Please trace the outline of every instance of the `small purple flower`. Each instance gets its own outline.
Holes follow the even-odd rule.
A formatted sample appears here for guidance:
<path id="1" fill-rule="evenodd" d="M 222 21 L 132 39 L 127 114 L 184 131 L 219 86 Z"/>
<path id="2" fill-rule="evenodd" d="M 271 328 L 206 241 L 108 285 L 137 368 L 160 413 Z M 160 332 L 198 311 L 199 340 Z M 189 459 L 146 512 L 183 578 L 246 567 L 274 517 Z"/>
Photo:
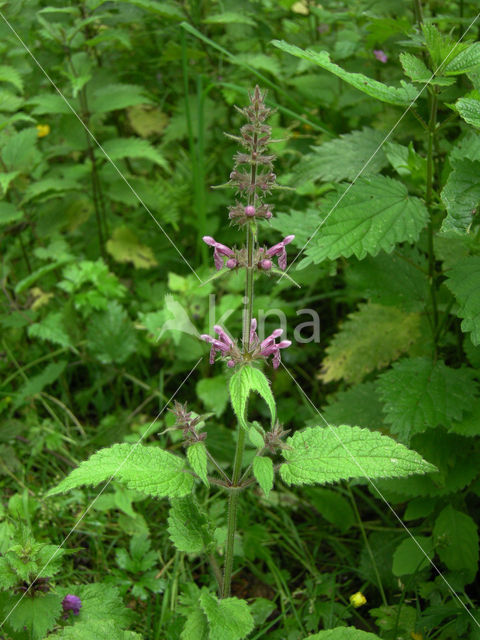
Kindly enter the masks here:
<path id="1" fill-rule="evenodd" d="M 223 257 L 234 258 L 234 251 L 225 245 L 222 244 L 215 241 L 215 239 L 209 236 L 204 236 L 203 241 L 208 245 L 214 247 L 214 261 L 216 269 L 218 270 L 222 269 L 223 265 Z M 233 264 L 232 260 L 227 260 L 227 266 L 232 269 L 237 263 L 235 259 L 235 263 Z"/>
<path id="2" fill-rule="evenodd" d="M 217 350 L 222 355 L 226 355 L 231 352 L 234 343 L 228 335 L 219 325 L 214 325 L 214 331 L 219 335 L 219 340 L 207 334 L 200 335 L 200 338 L 211 344 L 210 359 L 210 364 L 214 364 Z M 229 367 L 234 365 L 229 362 L 227 363 Z"/>
<path id="3" fill-rule="evenodd" d="M 68 616 L 68 611 L 72 611 L 74 615 L 78 615 L 82 606 L 81 599 L 77 596 L 71 594 L 67 594 L 62 601 L 62 605 L 64 613 L 64 617 Z"/>
<path id="4" fill-rule="evenodd" d="M 255 207 L 251 205 L 249 205 L 245 207 L 244 212 L 247 217 L 254 217 L 256 212 Z"/>
<path id="5" fill-rule="evenodd" d="M 281 360 L 280 350 L 289 347 L 292 341 L 286 340 L 276 343 L 276 339 L 282 335 L 284 329 L 278 328 L 272 332 L 272 334 L 261 342 L 259 346 L 260 351 L 259 356 L 267 358 L 271 355 L 273 356 L 272 363 L 274 368 L 277 369 L 280 364 Z M 260 341 L 256 332 L 257 325 L 257 321 L 253 318 L 251 322 L 250 337 L 250 344 Z"/>
<path id="6" fill-rule="evenodd" d="M 285 236 L 284 240 L 268 249 L 265 254 L 269 258 L 278 255 L 278 264 L 281 270 L 285 271 L 287 264 L 287 256 L 285 246 L 289 244 L 295 237 L 294 235 L 290 235 L 286 237 Z"/>
<path id="7" fill-rule="evenodd" d="M 381 62 L 384 63 L 386 63 L 388 59 L 387 55 L 386 54 L 383 50 L 373 50 L 373 53 L 376 59 Z"/>

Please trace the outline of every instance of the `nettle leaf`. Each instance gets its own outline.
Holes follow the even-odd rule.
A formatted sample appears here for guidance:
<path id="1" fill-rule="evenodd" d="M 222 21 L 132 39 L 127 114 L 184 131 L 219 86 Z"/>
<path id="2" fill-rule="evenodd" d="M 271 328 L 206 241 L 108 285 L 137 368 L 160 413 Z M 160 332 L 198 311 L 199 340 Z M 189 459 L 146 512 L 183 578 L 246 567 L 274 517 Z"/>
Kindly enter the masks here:
<path id="1" fill-rule="evenodd" d="M 107 241 L 106 248 L 109 254 L 118 262 L 122 263 L 131 262 L 135 268 L 143 268 L 147 269 L 158 265 L 152 250 L 149 246 L 141 244 L 135 233 L 125 226 L 115 228 L 112 238 Z"/>
<path id="2" fill-rule="evenodd" d="M 360 178 L 349 191 L 347 185 L 339 185 L 334 193 L 329 194 L 322 205 L 323 223 L 306 250 L 307 257 L 301 262 L 301 267 L 312 262 L 319 263 L 326 259 L 333 260 L 341 256 L 346 257 L 353 255 L 362 260 L 367 254 L 375 256 L 382 250 L 389 254 L 398 242 L 415 242 L 428 220 L 428 212 L 421 199 L 409 196 L 405 184 L 391 178 L 379 175 L 371 178 Z"/>
<path id="3" fill-rule="evenodd" d="M 92 486 L 111 479 L 113 477 L 122 482 L 129 488 L 154 497 L 181 497 L 191 493 L 194 481 L 193 476 L 185 471 L 185 461 L 178 457 L 157 447 L 120 443 L 108 448 L 102 449 L 83 462 L 66 477 L 59 485 L 48 492 L 47 497 L 68 491 L 73 488 L 86 485 Z"/>
<path id="4" fill-rule="evenodd" d="M 168 519 L 168 530 L 172 541 L 178 550 L 188 553 L 199 553 L 213 544 L 214 540 L 210 524 L 205 514 L 201 512 L 196 502 L 192 496 L 185 496 L 187 497 L 171 499 L 171 506 Z"/>
<path id="5" fill-rule="evenodd" d="M 395 551 L 393 558 L 392 573 L 398 577 L 406 575 L 413 575 L 422 570 L 430 566 L 428 559 L 432 559 L 435 553 L 432 537 L 420 536 L 414 536 L 417 543 L 410 537 L 402 541 Z"/>
<path id="6" fill-rule="evenodd" d="M 473 345 L 478 346 L 480 343 L 480 256 L 468 256 L 458 262 L 446 271 L 447 278 L 446 285 L 453 293 L 459 305 L 459 309 L 457 313 L 458 317 L 463 318 L 461 327 L 464 332 L 470 332 L 470 337 Z"/>
<path id="7" fill-rule="evenodd" d="M 111 139 L 102 144 L 103 148 L 111 160 L 117 160 L 127 158 L 135 158 L 148 160 L 160 166 L 169 172 L 169 167 L 167 162 L 163 156 L 151 143 L 144 139 L 133 137 L 128 138 L 119 138 Z M 97 155 L 102 158 L 106 157 L 99 149 Z"/>
<path id="8" fill-rule="evenodd" d="M 209 640 L 208 622 L 206 617 L 201 608 L 195 608 L 189 612 L 181 634 L 180 636 L 181 640 Z"/>
<path id="9" fill-rule="evenodd" d="M 12 604 L 17 605 L 5 614 L 9 613 L 8 623 L 14 630 L 23 632 L 25 628 L 30 631 L 29 636 L 34 640 L 41 640 L 56 624 L 62 612 L 62 598 L 56 594 L 48 593 L 28 598 L 24 598 L 17 604 L 18 596 Z"/>
<path id="10" fill-rule="evenodd" d="M 441 193 L 442 200 L 447 210 L 447 215 L 442 223 L 441 232 L 454 231 L 464 233 L 468 233 L 478 206 L 480 202 L 480 184 L 478 178 L 480 171 L 480 160 L 473 161 L 469 159 L 451 159 L 452 169 L 449 175 L 446 183 Z"/>
<path id="11" fill-rule="evenodd" d="M 338 628 L 326 630 L 320 632 L 309 636 L 304 640 L 380 640 L 378 635 L 360 630 L 353 627 L 338 627 Z"/>
<path id="12" fill-rule="evenodd" d="M 460 98 L 455 104 L 456 109 L 459 114 L 467 123 L 479 128 L 480 128 L 480 100 L 473 98 Z"/>
<path id="13" fill-rule="evenodd" d="M 211 378 L 205 378 L 199 381 L 196 386 L 196 391 L 198 396 L 208 410 L 214 412 L 217 417 L 221 416 L 227 407 L 229 395 L 225 382 L 225 378 L 222 376 L 216 376 Z"/>
<path id="14" fill-rule="evenodd" d="M 393 365 L 392 369 L 380 375 L 377 382 L 380 395 L 384 403 L 385 421 L 391 424 L 391 430 L 407 443 L 413 434 L 422 432 L 438 425 L 449 426 L 452 420 L 459 420 L 471 407 L 472 399 L 477 393 L 477 384 L 474 379 L 474 371 L 466 368 L 454 369 L 446 366 L 442 360 L 433 360 L 423 357 L 405 359 Z"/>
<path id="15" fill-rule="evenodd" d="M 246 601 L 233 597 L 219 600 L 203 588 L 199 598 L 199 603 L 202 610 L 207 618 L 209 627 L 209 640 L 242 640 L 251 632 L 254 626 L 254 622 Z"/>
<path id="16" fill-rule="evenodd" d="M 477 69 L 480 65 L 480 42 L 475 42 L 466 48 L 455 49 L 459 53 L 442 67 L 442 74 L 449 76 L 463 74 Z"/>
<path id="17" fill-rule="evenodd" d="M 255 477 L 266 496 L 268 498 L 270 492 L 273 487 L 274 477 L 273 461 L 270 457 L 255 456 L 253 460 L 253 472 Z"/>
<path id="18" fill-rule="evenodd" d="M 21 76 L 15 68 L 10 66 L 4 65 L 0 65 L 0 82 L 7 82 L 11 84 L 22 93 L 23 91 L 23 81 Z"/>
<path id="19" fill-rule="evenodd" d="M 450 424 L 449 428 L 449 432 L 458 434 L 467 437 L 474 437 L 480 435 L 480 398 L 473 398 L 471 402 L 468 413 L 458 422 L 455 421 Z"/>
<path id="20" fill-rule="evenodd" d="M 206 486 L 209 486 L 207 475 L 207 456 L 205 444 L 200 441 L 189 446 L 187 450 L 187 458 L 194 472 L 196 473 Z"/>
<path id="21" fill-rule="evenodd" d="M 332 181 L 353 180 L 364 168 L 363 175 L 376 174 L 389 163 L 381 146 L 385 135 L 381 132 L 366 127 L 359 131 L 354 131 L 350 133 L 341 135 L 337 138 L 326 142 L 320 146 L 312 148 L 312 152 L 304 156 L 295 167 L 291 182 L 297 186 L 306 182 L 315 180 Z"/>
<path id="22" fill-rule="evenodd" d="M 7 171 L 31 172 L 32 168 L 40 157 L 40 153 L 36 147 L 38 136 L 36 128 L 27 128 L 13 134 L 2 148 L 1 155 Z"/>
<path id="23" fill-rule="evenodd" d="M 359 306 L 359 310 L 349 315 L 329 345 L 326 350 L 327 355 L 323 362 L 321 377 L 325 382 L 343 379 L 347 382 L 354 383 L 361 381 L 371 371 L 384 367 L 407 351 L 420 335 L 420 313 L 407 313 L 393 306 L 388 307 L 369 303 Z"/>
<path id="24" fill-rule="evenodd" d="M 336 75 L 349 84 L 359 90 L 376 99 L 390 104 L 407 106 L 416 99 L 418 92 L 414 86 L 401 80 L 402 87 L 398 88 L 386 85 L 378 81 L 359 73 L 352 73 L 345 70 L 331 61 L 328 52 L 324 51 L 317 52 L 309 49 L 305 50 L 293 45 L 286 43 L 285 41 L 273 40 L 272 44 L 284 51 L 302 59 L 312 62 Z"/>
<path id="25" fill-rule="evenodd" d="M 453 508 L 450 504 L 439 514 L 434 525 L 433 534 L 435 540 L 436 550 L 440 558 L 450 571 L 456 571 L 465 569 L 472 573 L 470 582 L 477 573 L 479 557 L 479 538 L 476 524 L 470 516 Z"/>
<path id="26" fill-rule="evenodd" d="M 270 410 L 272 426 L 275 423 L 276 411 L 275 401 L 270 386 L 269 382 L 265 376 L 260 370 L 248 365 L 245 365 L 235 372 L 230 380 L 229 390 L 233 408 L 236 415 L 243 428 L 248 429 L 246 418 L 247 401 L 252 391 L 256 392 L 264 399 Z"/>
<path id="27" fill-rule="evenodd" d="M 37 338 L 41 340 L 45 340 L 64 347 L 73 346 L 69 335 L 66 329 L 64 318 L 61 312 L 50 312 L 42 321 L 30 325 L 27 330 L 29 337 Z"/>
<path id="28" fill-rule="evenodd" d="M 355 477 L 381 478 L 406 476 L 419 473 L 427 473 L 437 470 L 434 466 L 427 462 L 417 453 L 396 442 L 392 439 L 379 433 L 356 427 L 343 425 L 336 427 L 311 427 L 296 433 L 285 442 L 292 448 L 281 450 L 286 462 L 280 466 L 280 475 L 287 484 L 301 485 L 306 484 L 325 484 Z"/>
<path id="29" fill-rule="evenodd" d="M 148 98 L 143 87 L 126 84 L 113 84 L 100 87 L 94 90 L 89 97 L 89 106 L 92 113 L 105 113 L 121 109 L 139 104 L 153 104 L 152 100 Z"/>
<path id="30" fill-rule="evenodd" d="M 34 109 L 31 111 L 32 115 L 47 115 L 68 114 L 73 115 L 72 111 L 65 100 L 58 93 L 46 93 L 34 96 L 27 101 L 27 105 L 34 105 Z M 74 110 L 78 113 L 80 106 L 78 100 L 70 98 L 68 101 Z"/>
<path id="31" fill-rule="evenodd" d="M 383 423 L 384 417 L 382 411 L 382 404 L 378 395 L 375 382 L 371 381 L 358 384 L 348 389 L 338 392 L 333 398 L 329 397 L 329 405 L 323 408 L 322 414 L 328 424 L 344 424 L 351 423 L 361 427 L 372 428 L 380 427 Z"/>
<path id="32" fill-rule="evenodd" d="M 135 351 L 137 343 L 135 331 L 128 315 L 124 308 L 116 301 L 112 301 L 105 312 L 99 313 L 92 316 L 89 322 L 87 330 L 87 345 L 89 349 L 101 362 L 106 364 L 115 362 L 120 363 L 124 362 Z"/>

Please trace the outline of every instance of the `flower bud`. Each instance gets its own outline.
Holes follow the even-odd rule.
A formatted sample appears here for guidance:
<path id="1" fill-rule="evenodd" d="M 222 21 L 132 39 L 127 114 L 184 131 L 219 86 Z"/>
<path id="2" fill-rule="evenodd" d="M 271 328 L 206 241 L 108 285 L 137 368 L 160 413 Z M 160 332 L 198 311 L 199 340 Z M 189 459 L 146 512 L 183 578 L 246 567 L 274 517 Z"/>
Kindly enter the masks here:
<path id="1" fill-rule="evenodd" d="M 237 265 L 238 264 L 236 259 L 235 258 L 231 258 L 226 261 L 226 267 L 230 269 L 232 269 L 236 267 Z"/>
<path id="2" fill-rule="evenodd" d="M 245 207 L 244 212 L 247 217 L 254 217 L 255 215 L 255 207 L 251 205 L 249 205 Z"/>
<path id="3" fill-rule="evenodd" d="M 261 268 L 268 271 L 269 270 L 272 268 L 272 261 L 268 259 L 263 259 L 265 260 L 261 260 L 260 265 Z"/>
<path id="4" fill-rule="evenodd" d="M 271 219 L 273 214 L 272 213 L 270 210 L 267 210 L 264 215 L 265 219 L 269 220 L 270 219 Z"/>

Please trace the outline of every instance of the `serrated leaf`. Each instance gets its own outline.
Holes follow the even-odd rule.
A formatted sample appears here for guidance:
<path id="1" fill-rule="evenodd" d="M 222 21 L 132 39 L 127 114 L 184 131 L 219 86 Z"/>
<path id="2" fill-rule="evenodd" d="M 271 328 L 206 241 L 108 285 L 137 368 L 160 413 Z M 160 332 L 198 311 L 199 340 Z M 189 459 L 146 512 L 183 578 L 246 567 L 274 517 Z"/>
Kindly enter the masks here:
<path id="1" fill-rule="evenodd" d="M 227 406 L 229 397 L 225 379 L 223 376 L 217 376 L 210 378 L 205 378 L 199 381 L 196 386 L 196 391 L 198 396 L 208 410 L 214 412 L 217 417 L 221 417 Z"/>
<path id="2" fill-rule="evenodd" d="M 480 65 L 480 42 L 476 42 L 465 48 L 455 49 L 457 54 L 443 66 L 441 72 L 448 76 L 452 76 L 470 72 L 477 69 Z"/>
<path id="3" fill-rule="evenodd" d="M 264 437 L 260 431 L 261 427 L 260 425 L 256 426 L 259 423 L 253 423 L 249 428 L 248 434 L 250 442 L 258 449 L 264 448 L 265 444 Z"/>
<path id="4" fill-rule="evenodd" d="M 317 52 L 309 49 L 305 50 L 298 47 L 279 40 L 272 40 L 273 45 L 290 54 L 318 65 L 336 75 L 349 84 L 359 90 L 376 99 L 390 104 L 406 106 L 416 99 L 418 92 L 414 86 L 403 81 L 400 88 L 389 86 L 359 73 L 352 73 L 345 70 L 331 61 L 328 52 L 324 51 Z"/>
<path id="5" fill-rule="evenodd" d="M 158 264 L 154 256 L 152 249 L 146 245 L 141 244 L 135 233 L 125 226 L 122 226 L 115 229 L 111 238 L 107 241 L 106 246 L 108 253 L 118 262 L 123 263 L 132 262 L 135 268 L 152 268 Z"/>
<path id="6" fill-rule="evenodd" d="M 86 485 L 92 486 L 108 480 L 113 477 L 127 486 L 146 495 L 161 497 L 181 497 L 190 493 L 193 486 L 193 476 L 185 471 L 185 462 L 180 458 L 157 447 L 123 444 L 116 444 L 109 448 L 102 449 L 83 462 L 55 487 L 48 492 L 47 496 L 51 496 L 68 491 L 73 488 Z"/>
<path id="7" fill-rule="evenodd" d="M 434 466 L 422 459 L 420 455 L 380 433 L 345 425 L 335 427 L 311 427 L 296 433 L 285 442 L 292 448 L 281 450 L 286 462 L 280 466 L 281 478 L 288 484 L 302 485 L 307 484 L 324 484 L 356 477 L 381 478 L 406 476 L 419 473 L 428 473 L 436 470 Z"/>
<path id="8" fill-rule="evenodd" d="M 187 447 L 187 458 L 193 470 L 208 488 L 209 484 L 207 477 L 207 456 L 205 444 L 202 442 L 197 442 Z"/>
<path id="9" fill-rule="evenodd" d="M 468 233 L 480 202 L 480 184 L 478 180 L 478 176 L 480 172 L 480 161 L 474 161 L 467 159 L 451 159 L 452 169 L 449 175 L 446 183 L 441 193 L 442 200 L 447 210 L 447 215 L 442 223 L 441 232 L 455 231 L 462 233 Z"/>
<path id="10" fill-rule="evenodd" d="M 464 332 L 470 332 L 470 337 L 473 345 L 478 346 L 480 343 L 480 256 L 468 256 L 458 262 L 446 271 L 447 279 L 446 285 L 453 293 L 459 305 L 459 309 L 457 313 L 458 317 L 463 318 L 461 327 Z"/>
<path id="11" fill-rule="evenodd" d="M 23 81 L 21 77 L 17 70 L 13 67 L 5 65 L 0 65 L 0 82 L 7 82 L 11 84 L 21 92 L 23 92 Z"/>
<path id="12" fill-rule="evenodd" d="M 195 608 L 190 611 L 180 636 L 181 640 L 209 640 L 208 627 L 208 622 L 206 616 L 200 608 Z"/>
<path id="13" fill-rule="evenodd" d="M 19 110 L 24 102 L 22 98 L 15 94 L 11 92 L 4 89 L 0 89 L 0 112 L 14 113 Z M 16 114 L 11 118 L 15 118 L 10 122 L 13 122 L 18 119 L 22 119 L 29 120 L 34 123 L 34 119 L 30 118 L 24 114 Z M 2 122 L 2 128 L 5 126 L 6 122 Z"/>
<path id="14" fill-rule="evenodd" d="M 157 134 L 158 135 L 162 133 L 168 122 L 168 118 L 159 108 L 146 105 L 136 105 L 128 108 L 128 119 L 131 126 L 137 134 L 144 138 Z"/>
<path id="15" fill-rule="evenodd" d="M 5 201 L 0 201 L 0 225 L 10 224 L 19 220 L 23 217 L 23 211 L 17 209 L 15 205 L 9 202 Z"/>
<path id="16" fill-rule="evenodd" d="M 1 153 L 3 161 L 7 170 L 12 171 L 26 172 L 30 173 L 39 155 L 36 145 L 38 137 L 36 128 L 25 128 L 11 136 L 3 147 Z"/>
<path id="17" fill-rule="evenodd" d="M 39 94 L 34 96 L 27 101 L 27 105 L 34 105 L 34 109 L 31 111 L 32 115 L 42 115 L 73 114 L 66 101 L 57 93 L 46 93 L 44 94 Z M 69 99 L 69 102 L 74 110 L 78 112 L 79 104 L 77 100 Z"/>
<path id="18" fill-rule="evenodd" d="M 412 575 L 430 566 L 428 559 L 432 559 L 434 555 L 433 542 L 432 538 L 424 536 L 415 536 L 415 541 L 410 537 L 402 541 L 394 553 L 392 571 L 395 576 L 400 577 L 406 575 Z"/>
<path id="19" fill-rule="evenodd" d="M 50 593 L 45 594 L 39 594 L 32 598 L 23 598 L 18 604 L 14 601 L 15 606 L 9 613 L 8 621 L 12 628 L 17 631 L 23 631 L 25 627 L 30 633 L 30 637 L 34 640 L 42 640 L 45 636 L 56 624 L 62 612 L 62 598 L 56 594 Z"/>
<path id="20" fill-rule="evenodd" d="M 325 630 L 305 638 L 304 640 L 380 640 L 378 635 L 360 630 L 353 627 L 342 627 L 344 626 L 333 629 Z"/>
<path id="21" fill-rule="evenodd" d="M 456 109 L 460 115 L 467 123 L 472 125 L 480 129 L 480 100 L 473 98 L 460 98 L 455 104 Z"/>
<path id="22" fill-rule="evenodd" d="M 131 137 L 129 138 L 117 138 L 108 140 L 102 145 L 105 152 L 111 160 L 117 160 L 127 158 L 136 158 L 148 160 L 160 166 L 169 172 L 169 167 L 167 162 L 161 153 L 149 142 L 141 138 Z M 100 149 L 96 154 L 100 157 L 105 157 Z"/>
<path id="23" fill-rule="evenodd" d="M 360 178 L 347 193 L 347 185 L 338 186 L 336 192 L 329 194 L 323 203 L 319 224 L 325 220 L 306 249 L 306 257 L 301 264 L 318 263 L 326 259 L 333 260 L 341 256 L 346 257 L 353 255 L 362 260 L 367 254 L 375 256 L 382 250 L 390 254 L 396 244 L 402 242 L 414 243 L 428 220 L 428 213 L 423 203 L 418 198 L 409 196 L 405 185 L 397 180 L 383 176 L 375 176 L 371 178 Z"/>
<path id="24" fill-rule="evenodd" d="M 380 427 L 383 423 L 382 404 L 378 395 L 375 382 L 365 382 L 356 385 L 346 390 L 338 392 L 333 398 L 329 398 L 329 404 L 323 408 L 322 415 L 328 423 L 333 425 L 350 423 L 361 427 L 372 428 Z"/>
<path id="25" fill-rule="evenodd" d="M 153 102 L 146 94 L 144 88 L 139 86 L 119 83 L 120 84 L 114 84 L 102 86 L 94 90 L 89 97 L 89 107 L 92 113 L 105 113 L 121 109 L 139 104 L 152 104 Z"/>
<path id="26" fill-rule="evenodd" d="M 121 363 L 126 361 L 131 354 L 135 351 L 137 343 L 135 331 L 126 311 L 117 301 L 112 301 L 105 312 L 99 313 L 92 316 L 88 325 L 87 332 L 87 345 L 92 354 L 96 356 L 100 362 L 107 364 L 110 363 Z"/>
<path id="27" fill-rule="evenodd" d="M 209 640 L 242 640 L 251 632 L 254 626 L 254 622 L 250 612 L 246 601 L 233 597 L 219 600 L 214 596 L 210 595 L 207 590 L 203 589 L 199 598 L 199 603 L 208 620 L 209 630 Z"/>
<path id="28" fill-rule="evenodd" d="M 359 131 L 354 131 L 350 133 L 341 135 L 336 139 L 328 141 L 317 147 L 312 147 L 312 151 L 308 154 L 304 155 L 294 170 L 291 182 L 296 187 L 306 182 L 315 180 L 332 181 L 353 180 L 365 166 L 364 175 L 376 174 L 389 163 L 381 146 L 384 138 L 384 133 L 366 127 Z"/>
<path id="29" fill-rule="evenodd" d="M 314 506 L 321 516 L 344 532 L 350 528 L 355 524 L 356 520 L 355 514 L 350 503 L 339 491 L 328 489 L 321 487 L 304 488 L 304 494 L 309 502 Z"/>
<path id="30" fill-rule="evenodd" d="M 192 496 L 188 496 L 184 498 L 176 498 L 171 500 L 171 506 L 168 519 L 168 530 L 172 541 L 178 550 L 189 553 L 199 553 L 209 547 L 213 542 L 213 537 L 210 525 L 205 514 L 201 512 L 196 502 Z"/>
<path id="31" fill-rule="evenodd" d="M 275 401 L 268 381 L 264 374 L 259 370 L 251 366 L 247 365 L 242 367 L 232 375 L 229 386 L 230 396 L 233 408 L 238 419 L 243 428 L 248 429 L 246 418 L 246 411 L 248 399 L 252 391 L 256 392 L 264 399 L 268 406 L 271 414 L 271 422 L 273 426 L 276 416 L 276 410 Z"/>
<path id="32" fill-rule="evenodd" d="M 42 321 L 30 325 L 27 330 L 29 336 L 54 343 L 64 347 L 73 346 L 69 335 L 66 329 L 62 312 L 50 312 Z"/>
<path id="33" fill-rule="evenodd" d="M 479 552 L 479 540 L 477 526 L 470 516 L 453 508 L 450 504 L 437 517 L 433 530 L 433 534 L 435 541 L 436 551 L 442 561 L 450 571 L 455 571 L 465 569 L 474 576 L 478 570 Z"/>
<path id="34" fill-rule="evenodd" d="M 268 498 L 269 494 L 273 487 L 274 477 L 274 471 L 272 458 L 260 456 L 255 456 L 253 460 L 253 472 L 255 477 L 267 498 Z"/>
<path id="35" fill-rule="evenodd" d="M 460 420 L 469 409 L 473 398 L 477 392 L 477 385 L 473 377 L 473 371 L 466 368 L 454 369 L 446 366 L 442 360 L 433 361 L 428 358 L 420 357 L 401 360 L 393 365 L 392 369 L 380 375 L 377 382 L 380 395 L 384 403 L 385 421 L 391 424 L 391 431 L 399 436 L 403 442 L 408 442 L 412 434 L 423 432 L 438 425 L 449 426 L 452 420 Z"/>
<path id="36" fill-rule="evenodd" d="M 450 424 L 449 432 L 458 434 L 467 437 L 475 437 L 480 435 L 480 398 L 473 398 L 469 410 L 460 421 L 455 421 Z"/>
<path id="37" fill-rule="evenodd" d="M 406 75 L 414 82 L 418 82 L 422 84 L 430 84 L 442 86 L 449 86 L 455 82 L 454 78 L 447 78 L 433 75 L 432 71 L 429 70 L 421 59 L 409 53 L 401 53 L 399 57 L 402 66 Z"/>
<path id="38" fill-rule="evenodd" d="M 420 315 L 416 313 L 406 313 L 395 307 L 389 307 L 369 303 L 359 306 L 359 310 L 349 315 L 339 331 L 335 336 L 326 350 L 327 355 L 323 362 L 321 377 L 324 382 L 343 379 L 347 382 L 354 383 L 359 382 L 370 372 L 384 367 L 407 351 L 412 344 L 420 336 Z"/>

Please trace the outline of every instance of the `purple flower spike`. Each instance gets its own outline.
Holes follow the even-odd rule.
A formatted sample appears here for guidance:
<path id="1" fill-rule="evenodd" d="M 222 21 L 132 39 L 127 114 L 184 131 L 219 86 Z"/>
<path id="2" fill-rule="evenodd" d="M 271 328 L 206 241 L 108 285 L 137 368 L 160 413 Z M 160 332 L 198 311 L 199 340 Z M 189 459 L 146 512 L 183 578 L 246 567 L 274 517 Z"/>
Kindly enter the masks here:
<path id="1" fill-rule="evenodd" d="M 270 336 L 263 340 L 260 346 L 260 355 L 264 357 L 273 356 L 272 361 L 273 367 L 276 369 L 279 365 L 281 360 L 280 353 L 280 349 L 286 348 L 291 345 L 291 341 L 286 340 L 276 343 L 275 340 L 282 335 L 283 331 L 280 327 L 279 329 L 274 330 Z"/>
<path id="2" fill-rule="evenodd" d="M 294 235 L 290 235 L 286 237 L 285 236 L 284 240 L 276 244 L 266 251 L 266 256 L 271 257 L 278 255 L 278 264 L 280 268 L 284 271 L 287 265 L 287 256 L 285 246 L 291 242 L 295 237 Z"/>
<path id="3" fill-rule="evenodd" d="M 220 325 L 214 325 L 214 331 L 219 335 L 219 340 L 207 334 L 200 335 L 200 338 L 211 344 L 210 359 L 210 364 L 214 364 L 216 353 L 219 352 L 222 356 L 230 354 L 235 345 L 232 340 Z M 233 366 L 229 364 L 228 366 Z"/>
<path id="4" fill-rule="evenodd" d="M 376 59 L 381 62 L 384 63 L 386 63 L 388 59 L 387 55 L 385 53 L 383 50 L 373 50 L 373 53 Z"/>
<path id="5" fill-rule="evenodd" d="M 204 236 L 203 241 L 208 245 L 214 247 L 214 261 L 216 269 L 218 270 L 222 269 L 223 265 L 223 257 L 233 258 L 235 254 L 233 250 L 225 245 L 220 243 L 216 242 L 214 238 L 209 236 Z"/>
<path id="6" fill-rule="evenodd" d="M 67 616 L 69 611 L 72 611 L 74 615 L 78 615 L 82 606 L 81 599 L 77 596 L 69 594 L 65 596 L 62 602 L 62 606 L 64 611 Z"/>

